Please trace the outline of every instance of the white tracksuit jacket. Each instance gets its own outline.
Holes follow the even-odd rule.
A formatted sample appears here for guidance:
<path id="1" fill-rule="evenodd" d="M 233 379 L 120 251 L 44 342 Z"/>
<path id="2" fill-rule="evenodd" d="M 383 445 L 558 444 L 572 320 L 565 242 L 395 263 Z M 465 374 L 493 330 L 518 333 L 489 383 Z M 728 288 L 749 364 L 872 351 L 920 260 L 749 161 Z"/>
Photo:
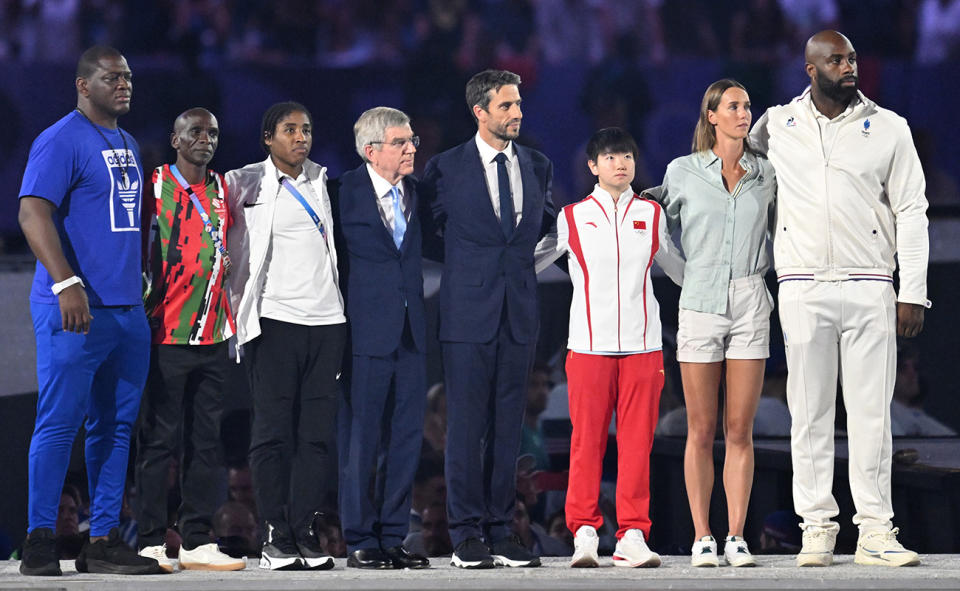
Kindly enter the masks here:
<path id="1" fill-rule="evenodd" d="M 557 221 L 557 253 L 569 253 L 568 268 L 574 289 L 570 314 L 568 349 L 582 352 L 609 353 L 633 353 L 660 350 L 662 342 L 658 303 L 654 295 L 650 277 L 650 268 L 654 258 L 678 285 L 682 284 L 683 262 L 669 238 L 661 206 L 656 202 L 640 198 L 629 189 L 615 199 L 598 185 L 587 199 L 564 207 Z"/>
<path id="2" fill-rule="evenodd" d="M 872 278 L 890 280 L 898 260 L 900 267 L 899 302 L 928 305 L 926 287 L 928 252 L 925 181 L 906 120 L 859 94 L 859 101 L 826 125 L 835 125 L 833 141 L 822 142 L 818 115 L 808 88 L 788 104 L 769 108 L 752 129 L 750 140 L 753 147 L 766 154 L 776 170 L 778 182 L 777 214 L 774 235 L 774 260 L 779 280 L 806 279 L 829 281 Z"/>

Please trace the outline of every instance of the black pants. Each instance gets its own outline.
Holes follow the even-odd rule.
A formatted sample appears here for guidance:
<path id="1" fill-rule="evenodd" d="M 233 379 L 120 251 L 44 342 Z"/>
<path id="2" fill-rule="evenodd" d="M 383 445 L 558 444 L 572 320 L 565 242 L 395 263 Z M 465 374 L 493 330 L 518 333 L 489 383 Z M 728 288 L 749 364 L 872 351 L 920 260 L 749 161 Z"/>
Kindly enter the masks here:
<path id="1" fill-rule="evenodd" d="M 269 319 L 260 319 L 261 335 L 245 346 L 245 359 L 253 401 L 253 421 L 249 456 L 255 496 L 261 519 L 277 528 L 298 533 L 308 524 L 314 512 L 320 510 L 324 500 L 324 480 L 336 475 L 336 459 L 328 443 L 334 441 L 337 410 L 337 375 L 341 367 L 346 336 L 346 324 L 306 326 Z"/>
<path id="2" fill-rule="evenodd" d="M 176 456 L 180 462 L 181 503 L 178 524 L 184 547 L 190 549 L 210 542 L 211 518 L 219 503 L 216 479 L 222 463 L 219 428 L 223 405 L 223 386 L 227 361 L 227 343 L 210 345 L 153 345 L 149 376 L 142 400 L 137 440 L 136 481 L 139 499 L 138 522 L 140 548 L 162 544 L 168 524 L 167 486 L 170 460 Z"/>

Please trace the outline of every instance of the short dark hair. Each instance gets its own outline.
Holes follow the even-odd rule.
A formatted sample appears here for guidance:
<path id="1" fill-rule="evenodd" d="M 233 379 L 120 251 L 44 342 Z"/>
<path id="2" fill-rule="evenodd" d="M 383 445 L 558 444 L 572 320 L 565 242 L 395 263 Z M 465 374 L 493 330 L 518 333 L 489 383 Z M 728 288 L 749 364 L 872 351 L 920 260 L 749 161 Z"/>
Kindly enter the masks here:
<path id="1" fill-rule="evenodd" d="M 116 49 L 112 47 L 103 45 L 94 45 L 83 52 L 78 61 L 76 75 L 77 78 L 88 78 L 94 74 L 99 66 L 99 61 L 104 58 L 123 58 L 122 54 Z"/>
<path id="2" fill-rule="evenodd" d="M 260 140 L 261 146 L 266 154 L 270 154 L 269 146 L 266 143 L 266 139 L 272 136 L 276 129 L 277 124 L 284 118 L 294 112 L 303 112 L 307 117 L 312 127 L 313 123 L 312 116 L 307 108 L 300 103 L 292 101 L 286 101 L 275 104 L 268 108 L 263 117 Z"/>
<path id="3" fill-rule="evenodd" d="M 596 162 L 599 155 L 606 153 L 631 153 L 636 161 L 639 157 L 639 148 L 633 137 L 626 131 L 618 127 L 610 127 L 601 129 L 594 133 L 588 142 L 586 148 L 586 153 L 590 161 Z"/>
<path id="4" fill-rule="evenodd" d="M 473 111 L 474 105 L 479 105 L 482 109 L 487 110 L 491 99 L 489 91 L 497 92 L 501 87 L 509 85 L 519 86 L 521 82 L 520 75 L 504 70 L 494 70 L 490 69 L 477 73 L 468 81 L 465 92 L 468 109 L 472 117 L 476 120 L 476 116 Z"/>

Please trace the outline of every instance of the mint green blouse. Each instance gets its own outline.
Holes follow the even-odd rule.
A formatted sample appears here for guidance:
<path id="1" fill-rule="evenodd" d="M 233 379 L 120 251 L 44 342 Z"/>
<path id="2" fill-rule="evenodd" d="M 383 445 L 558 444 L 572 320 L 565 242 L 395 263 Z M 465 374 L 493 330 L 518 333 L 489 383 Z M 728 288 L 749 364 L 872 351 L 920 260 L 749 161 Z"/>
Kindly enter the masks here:
<path id="1" fill-rule="evenodd" d="M 766 272 L 770 264 L 766 244 L 775 216 L 776 177 L 773 167 L 765 157 L 746 151 L 739 162 L 747 172 L 729 193 L 723 183 L 720 158 L 710 150 L 677 158 L 668 165 L 662 186 L 646 191 L 664 206 L 668 227 L 671 234 L 679 227 L 681 231 L 681 244 L 686 263 L 680 301 L 680 308 L 708 313 L 723 314 L 727 311 L 728 287 L 730 280 Z"/>

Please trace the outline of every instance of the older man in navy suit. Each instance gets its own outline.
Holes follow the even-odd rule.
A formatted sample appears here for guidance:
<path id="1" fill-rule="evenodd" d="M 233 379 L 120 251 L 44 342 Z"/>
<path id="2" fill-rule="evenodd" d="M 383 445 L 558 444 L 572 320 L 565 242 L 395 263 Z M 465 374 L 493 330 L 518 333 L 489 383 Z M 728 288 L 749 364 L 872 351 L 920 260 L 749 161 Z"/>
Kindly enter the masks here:
<path id="1" fill-rule="evenodd" d="M 516 461 L 520 445 L 527 377 L 533 360 L 539 325 L 534 253 L 538 243 L 555 224 L 555 210 L 551 200 L 552 164 L 542 153 L 516 144 L 522 118 L 519 76 L 510 72 L 488 70 L 475 75 L 466 86 L 467 104 L 478 125 L 478 133 L 468 141 L 429 160 L 420 189 L 426 234 L 443 238 L 445 263 L 440 294 L 440 331 L 446 380 L 448 423 L 446 461 L 450 531 L 455 550 L 450 564 L 463 568 L 489 568 L 495 566 L 538 566 L 541 561 L 508 532 L 514 509 Z"/>
<path id="2" fill-rule="evenodd" d="M 343 531 L 348 548 L 348 567 L 371 569 L 430 567 L 426 558 L 409 552 L 401 545 L 408 532 L 412 486 L 420 453 L 426 389 L 425 330 L 421 252 L 421 230 L 416 208 L 416 184 L 411 175 L 419 138 L 412 133 L 409 116 L 395 109 L 379 106 L 363 113 L 354 126 L 356 149 L 365 162 L 330 185 L 338 218 L 334 226 L 341 255 L 341 283 L 351 335 L 350 384 L 340 414 L 341 507 Z"/>

